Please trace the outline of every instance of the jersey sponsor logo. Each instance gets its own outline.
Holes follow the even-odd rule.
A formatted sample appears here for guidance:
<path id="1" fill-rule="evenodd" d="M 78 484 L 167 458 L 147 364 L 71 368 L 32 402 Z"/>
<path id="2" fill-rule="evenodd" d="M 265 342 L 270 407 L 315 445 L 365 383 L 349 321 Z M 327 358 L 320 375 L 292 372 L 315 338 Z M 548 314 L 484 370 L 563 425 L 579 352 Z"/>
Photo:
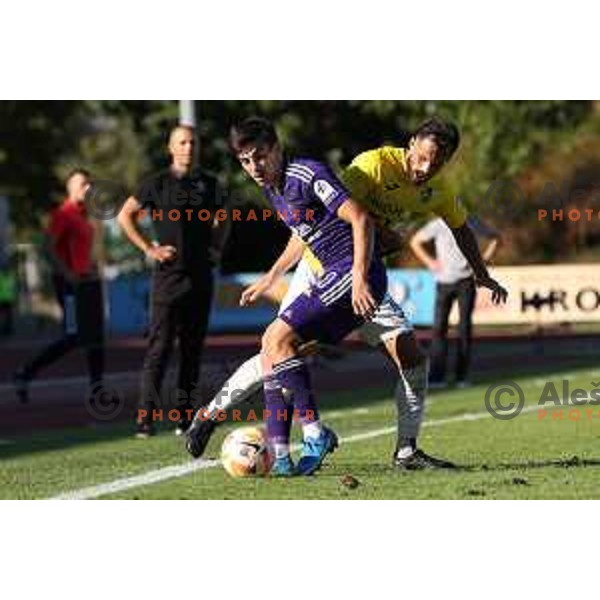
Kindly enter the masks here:
<path id="1" fill-rule="evenodd" d="M 337 193 L 335 189 L 328 181 L 321 179 L 315 181 L 313 188 L 316 195 L 323 203 L 328 204 L 336 197 Z"/>

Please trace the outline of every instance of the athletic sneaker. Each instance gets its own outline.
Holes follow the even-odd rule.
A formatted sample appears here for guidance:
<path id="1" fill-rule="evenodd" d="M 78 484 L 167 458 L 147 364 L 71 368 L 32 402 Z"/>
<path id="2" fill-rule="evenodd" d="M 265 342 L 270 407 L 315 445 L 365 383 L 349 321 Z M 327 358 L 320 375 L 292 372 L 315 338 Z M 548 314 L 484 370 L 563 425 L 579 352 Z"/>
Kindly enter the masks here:
<path id="1" fill-rule="evenodd" d="M 310 475 L 317 471 L 320 467 L 327 454 L 334 452 L 338 445 L 338 438 L 334 431 L 324 426 L 318 438 L 308 438 L 303 441 L 302 454 L 297 465 L 297 471 L 299 475 Z"/>
<path id="2" fill-rule="evenodd" d="M 156 433 L 155 429 L 152 423 L 146 422 L 141 422 L 136 427 L 135 437 L 138 439 L 147 439 L 155 435 Z"/>
<path id="3" fill-rule="evenodd" d="M 292 460 L 291 461 L 290 455 L 276 459 L 270 472 L 272 476 L 277 477 L 290 477 L 298 474 Z"/>
<path id="4" fill-rule="evenodd" d="M 413 470 L 436 469 L 455 469 L 456 465 L 448 461 L 430 456 L 418 448 L 409 456 L 402 458 L 398 458 L 396 452 L 393 457 L 393 463 L 395 467 L 401 470 Z"/>
<path id="5" fill-rule="evenodd" d="M 25 404 L 29 402 L 29 388 L 30 378 L 26 375 L 24 370 L 20 370 L 15 372 L 13 376 L 13 382 L 15 389 L 16 394 L 18 399 L 20 403 Z"/>
<path id="6" fill-rule="evenodd" d="M 198 420 L 187 430 L 186 449 L 195 459 L 201 457 L 205 450 L 212 435 L 218 424 L 217 421 L 211 420 Z"/>

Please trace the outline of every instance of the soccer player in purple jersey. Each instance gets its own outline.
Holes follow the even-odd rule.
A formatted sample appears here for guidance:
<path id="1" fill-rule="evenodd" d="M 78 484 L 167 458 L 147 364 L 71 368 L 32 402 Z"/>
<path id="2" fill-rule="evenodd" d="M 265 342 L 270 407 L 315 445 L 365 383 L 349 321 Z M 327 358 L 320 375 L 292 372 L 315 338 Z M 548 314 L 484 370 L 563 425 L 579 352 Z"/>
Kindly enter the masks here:
<path id="1" fill-rule="evenodd" d="M 383 298 L 387 284 L 386 270 L 375 246 L 373 221 L 366 210 L 350 198 L 345 187 L 327 166 L 315 160 L 303 159 L 290 160 L 283 153 L 273 125 L 264 119 L 250 118 L 233 127 L 230 136 L 230 144 L 243 169 L 262 189 L 275 210 L 279 211 L 292 234 L 286 248 L 270 270 L 242 293 L 240 304 L 244 306 L 254 302 L 271 288 L 287 271 L 298 263 L 307 246 L 323 265 L 323 274 L 308 291 L 297 298 L 267 329 L 262 337 L 261 358 L 265 375 L 264 386 L 267 432 L 275 453 L 274 475 L 311 475 L 320 467 L 323 460 L 337 445 L 337 437 L 333 431 L 321 424 L 306 362 L 298 349 L 302 344 L 313 340 L 329 343 L 337 343 L 371 316 Z M 298 464 L 294 466 L 290 457 L 289 443 L 292 415 L 300 421 L 303 431 L 303 447 Z"/>

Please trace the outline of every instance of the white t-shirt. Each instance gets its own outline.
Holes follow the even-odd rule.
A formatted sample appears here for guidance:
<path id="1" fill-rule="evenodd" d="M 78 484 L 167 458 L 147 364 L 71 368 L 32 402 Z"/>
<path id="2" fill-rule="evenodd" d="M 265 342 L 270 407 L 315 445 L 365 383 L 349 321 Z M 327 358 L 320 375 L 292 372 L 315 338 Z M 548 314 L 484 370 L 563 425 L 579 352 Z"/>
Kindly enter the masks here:
<path id="1" fill-rule="evenodd" d="M 441 265 L 441 270 L 433 273 L 437 283 L 454 284 L 473 275 L 472 270 L 458 246 L 451 230 L 442 218 L 436 218 L 428 223 L 418 231 L 420 236 L 426 242 L 432 241 L 435 246 L 437 260 Z M 490 238 L 495 236 L 496 232 L 473 217 L 468 217 L 467 222 L 477 237 Z"/>

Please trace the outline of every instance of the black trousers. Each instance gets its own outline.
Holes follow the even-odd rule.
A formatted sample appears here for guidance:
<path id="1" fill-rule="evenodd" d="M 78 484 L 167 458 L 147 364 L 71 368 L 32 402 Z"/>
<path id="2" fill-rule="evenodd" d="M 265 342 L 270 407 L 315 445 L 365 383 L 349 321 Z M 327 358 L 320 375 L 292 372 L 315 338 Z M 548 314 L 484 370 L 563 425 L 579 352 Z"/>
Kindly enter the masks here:
<path id="1" fill-rule="evenodd" d="M 148 337 L 148 346 L 143 366 L 139 406 L 146 411 L 146 416 L 138 420 L 148 422 L 152 420 L 152 410 L 155 409 L 160 396 L 163 380 L 176 340 L 179 347 L 179 360 L 177 380 L 177 389 L 181 392 L 176 407 L 181 411 L 191 408 L 193 404 L 191 396 L 197 386 L 200 362 L 207 330 L 213 292 L 213 277 L 209 274 L 193 289 L 171 299 L 167 298 L 162 289 L 160 294 L 153 294 L 151 300 L 151 310 Z"/>
<path id="2" fill-rule="evenodd" d="M 63 316 L 63 336 L 46 347 L 26 364 L 23 370 L 25 378 L 32 379 L 41 370 L 64 357 L 68 353 L 78 347 L 84 348 L 86 352 L 90 379 L 90 384 L 94 385 L 102 380 L 104 369 L 104 307 L 101 281 L 92 279 L 74 283 L 60 276 L 54 276 L 53 280 L 56 297 L 62 308 Z"/>
<path id="3" fill-rule="evenodd" d="M 432 341 L 430 381 L 440 382 L 445 380 L 446 375 L 448 351 L 448 322 L 450 312 L 455 301 L 458 301 L 459 315 L 457 350 L 455 369 L 455 377 L 457 381 L 463 381 L 467 378 L 470 364 L 472 340 L 472 315 L 475 303 L 476 289 L 473 278 L 467 278 L 452 284 L 437 283 L 436 292 L 435 312 Z"/>

